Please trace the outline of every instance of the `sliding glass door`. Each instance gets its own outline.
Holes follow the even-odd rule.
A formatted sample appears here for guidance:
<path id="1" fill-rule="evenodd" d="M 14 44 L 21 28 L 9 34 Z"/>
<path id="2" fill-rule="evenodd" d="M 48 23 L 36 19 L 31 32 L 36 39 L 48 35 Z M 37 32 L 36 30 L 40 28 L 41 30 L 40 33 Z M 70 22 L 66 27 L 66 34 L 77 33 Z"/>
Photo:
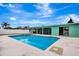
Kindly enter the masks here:
<path id="1" fill-rule="evenodd" d="M 59 27 L 59 35 L 61 35 L 68 36 L 69 34 L 69 27 L 65 26 L 66 27 Z"/>

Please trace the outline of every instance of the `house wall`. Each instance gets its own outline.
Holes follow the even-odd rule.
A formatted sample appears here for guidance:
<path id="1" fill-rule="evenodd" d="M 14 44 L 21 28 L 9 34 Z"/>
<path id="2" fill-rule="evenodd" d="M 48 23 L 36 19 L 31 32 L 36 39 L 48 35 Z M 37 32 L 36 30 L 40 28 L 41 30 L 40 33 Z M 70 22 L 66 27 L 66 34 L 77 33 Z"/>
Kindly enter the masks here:
<path id="1" fill-rule="evenodd" d="M 53 35 L 59 35 L 59 27 L 57 26 L 53 26 L 55 27 L 51 27 L 52 36 Z"/>
<path id="2" fill-rule="evenodd" d="M 55 26 L 51 27 L 52 35 L 60 36 L 59 35 L 59 27 L 61 27 L 68 26 L 69 28 L 69 37 L 79 37 L 79 24 L 73 24 L 69 25 L 59 26 Z"/>
<path id="3" fill-rule="evenodd" d="M 75 24 L 77 25 L 70 25 L 69 28 L 69 36 L 72 37 L 79 37 L 79 24 Z"/>
<path id="4" fill-rule="evenodd" d="M 69 32 L 68 36 L 71 37 L 79 37 L 79 24 L 64 24 L 66 25 L 61 25 L 51 26 L 51 35 L 54 35 L 59 36 L 59 27 L 69 27 Z M 46 28 L 48 28 L 47 26 Z M 44 31 L 44 28 L 43 29 Z M 46 31 L 47 31 L 47 30 L 46 29 Z M 44 34 L 44 33 L 43 32 L 43 34 Z M 63 36 L 64 36 L 64 35 L 63 34 Z"/>

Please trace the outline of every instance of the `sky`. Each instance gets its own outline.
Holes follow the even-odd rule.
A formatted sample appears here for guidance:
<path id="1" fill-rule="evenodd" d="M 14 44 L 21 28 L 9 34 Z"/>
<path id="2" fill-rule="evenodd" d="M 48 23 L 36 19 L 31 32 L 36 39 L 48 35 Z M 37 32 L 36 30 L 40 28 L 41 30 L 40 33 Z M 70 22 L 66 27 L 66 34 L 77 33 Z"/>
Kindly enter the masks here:
<path id="1" fill-rule="evenodd" d="M 41 26 L 55 25 L 60 24 L 66 24 L 69 20 L 71 17 L 75 23 L 79 23 L 79 4 L 77 3 L 0 3 L 0 24 L 3 22 L 8 22 L 9 23 L 11 27 L 26 26 L 32 27 Z"/>

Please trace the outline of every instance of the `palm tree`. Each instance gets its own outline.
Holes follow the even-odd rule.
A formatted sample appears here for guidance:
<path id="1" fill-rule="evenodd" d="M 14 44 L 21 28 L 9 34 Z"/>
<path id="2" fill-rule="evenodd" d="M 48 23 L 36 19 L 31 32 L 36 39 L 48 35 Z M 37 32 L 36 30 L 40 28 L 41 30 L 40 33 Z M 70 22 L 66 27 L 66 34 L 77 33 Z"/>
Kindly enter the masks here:
<path id="1" fill-rule="evenodd" d="M 11 25 L 7 22 L 4 22 L 0 25 L 2 25 L 2 28 L 6 29 L 7 28 Z"/>

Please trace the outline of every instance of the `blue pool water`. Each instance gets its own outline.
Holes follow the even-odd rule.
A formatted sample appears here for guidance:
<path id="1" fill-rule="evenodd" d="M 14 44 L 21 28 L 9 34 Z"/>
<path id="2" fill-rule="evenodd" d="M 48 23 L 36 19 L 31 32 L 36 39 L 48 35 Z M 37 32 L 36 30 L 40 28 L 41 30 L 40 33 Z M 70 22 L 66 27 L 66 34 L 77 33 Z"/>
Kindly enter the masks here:
<path id="1" fill-rule="evenodd" d="M 30 45 L 34 46 L 43 50 L 44 50 L 50 46 L 50 45 L 54 43 L 59 39 L 55 37 L 45 37 L 41 36 L 29 35 L 20 35 L 16 36 L 9 36 L 15 39 L 23 42 Z"/>

